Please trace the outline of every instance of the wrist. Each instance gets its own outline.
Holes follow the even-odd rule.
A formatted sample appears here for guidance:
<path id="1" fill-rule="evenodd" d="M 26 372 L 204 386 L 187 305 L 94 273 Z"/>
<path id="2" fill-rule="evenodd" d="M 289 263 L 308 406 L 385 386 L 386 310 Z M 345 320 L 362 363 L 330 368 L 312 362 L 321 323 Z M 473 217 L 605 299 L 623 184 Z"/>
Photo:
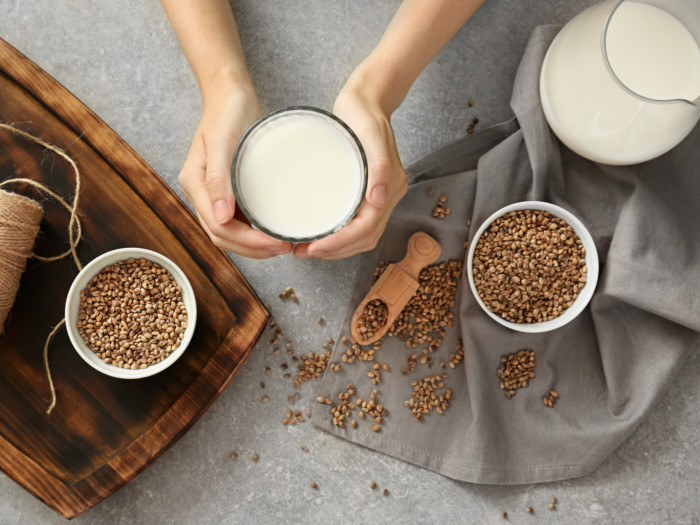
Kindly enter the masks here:
<path id="1" fill-rule="evenodd" d="M 401 105 L 411 85 L 404 85 L 389 61 L 385 60 L 380 56 L 370 55 L 353 71 L 345 85 L 342 91 L 352 91 L 362 98 L 366 104 L 379 108 L 386 116 L 390 116 Z"/>
<path id="2" fill-rule="evenodd" d="M 228 64 L 210 72 L 201 74 L 197 78 L 201 93 L 204 105 L 218 104 L 222 97 L 227 97 L 234 93 L 241 97 L 256 100 L 255 91 L 252 82 L 245 68 L 236 67 L 236 64 Z"/>

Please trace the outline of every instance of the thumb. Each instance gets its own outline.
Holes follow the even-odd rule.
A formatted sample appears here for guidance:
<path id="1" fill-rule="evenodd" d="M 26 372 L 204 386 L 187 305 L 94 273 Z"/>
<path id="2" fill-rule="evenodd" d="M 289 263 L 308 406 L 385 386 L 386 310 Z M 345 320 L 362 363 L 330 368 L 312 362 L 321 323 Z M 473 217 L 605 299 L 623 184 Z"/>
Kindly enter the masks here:
<path id="1" fill-rule="evenodd" d="M 363 145 L 366 154 L 368 166 L 368 185 L 366 195 L 367 201 L 376 208 L 382 209 L 387 205 L 390 186 L 396 169 L 401 167 L 397 152 L 391 127 L 386 121 L 380 121 L 378 130 L 376 134 L 367 136 Z"/>
<path id="2" fill-rule="evenodd" d="M 388 159 L 374 160 L 368 164 L 368 186 L 366 196 L 369 203 L 378 208 L 383 208 L 386 204 L 388 191 L 388 187 L 390 182 L 393 170 L 393 163 Z"/>
<path id="3" fill-rule="evenodd" d="M 214 144 L 211 148 L 207 150 L 207 165 L 205 179 L 205 185 L 212 208 L 212 213 L 215 221 L 220 224 L 226 224 L 232 219 L 236 208 L 232 187 L 230 168 L 233 155 L 233 148 L 229 145 L 218 145 Z"/>

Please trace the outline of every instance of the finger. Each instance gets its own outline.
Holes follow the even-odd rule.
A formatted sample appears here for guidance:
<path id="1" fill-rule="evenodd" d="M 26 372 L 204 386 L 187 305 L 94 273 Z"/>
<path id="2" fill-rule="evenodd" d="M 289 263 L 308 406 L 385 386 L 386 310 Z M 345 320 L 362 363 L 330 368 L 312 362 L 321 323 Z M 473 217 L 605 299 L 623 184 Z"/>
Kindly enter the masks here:
<path id="1" fill-rule="evenodd" d="M 368 166 L 368 185 L 366 193 L 367 202 L 378 208 L 383 208 L 387 205 L 392 179 L 395 175 L 395 168 L 401 164 L 394 146 L 395 141 L 391 125 L 384 119 L 374 122 L 370 129 L 364 130 L 362 143 L 366 155 Z"/>
<path id="2" fill-rule="evenodd" d="M 293 247 L 291 243 L 281 241 L 273 238 L 258 230 L 255 230 L 248 225 L 238 220 L 230 220 L 225 224 L 219 224 L 213 217 L 213 211 L 209 203 L 207 190 L 203 184 L 190 184 L 183 190 L 198 212 L 198 217 L 204 229 L 216 246 L 226 251 L 237 253 L 252 258 L 267 258 L 291 252 Z"/>
<path id="3" fill-rule="evenodd" d="M 343 258 L 374 249 L 382 235 L 393 210 L 407 192 L 407 184 L 403 170 L 401 168 L 401 177 L 390 190 L 389 203 L 383 208 L 379 208 L 373 205 L 366 199 L 354 219 L 340 231 L 329 237 L 304 245 L 298 245 L 294 251 L 296 257 L 313 257 L 332 260 Z"/>
<path id="4" fill-rule="evenodd" d="M 326 238 L 306 244 L 296 245 L 294 255 L 298 257 L 312 257 L 330 260 L 342 259 L 359 253 L 373 249 L 381 236 L 389 216 L 384 214 L 381 210 L 371 205 L 365 201 L 354 219 L 338 232 Z"/>
<path id="5" fill-rule="evenodd" d="M 206 164 L 205 185 L 212 214 L 213 220 L 220 224 L 225 224 L 232 219 L 235 211 L 235 200 L 232 187 L 230 170 L 235 144 L 226 140 L 214 139 L 205 142 L 206 152 Z"/>

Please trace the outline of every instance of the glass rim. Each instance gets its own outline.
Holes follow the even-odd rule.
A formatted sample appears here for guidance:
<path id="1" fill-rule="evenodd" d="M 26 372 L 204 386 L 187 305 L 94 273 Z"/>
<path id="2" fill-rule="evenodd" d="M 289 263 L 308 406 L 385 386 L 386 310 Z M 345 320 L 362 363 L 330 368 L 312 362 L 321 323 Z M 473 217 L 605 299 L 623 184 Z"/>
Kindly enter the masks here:
<path id="1" fill-rule="evenodd" d="M 315 241 L 333 234 L 348 224 L 356 215 L 364 200 L 368 182 L 368 167 L 365 151 L 358 137 L 344 121 L 332 113 L 314 106 L 296 105 L 274 110 L 264 115 L 257 120 L 244 132 L 235 149 L 231 169 L 231 177 L 233 192 L 236 199 L 236 203 L 253 227 L 274 238 L 293 243 L 302 243 Z M 272 120 L 294 113 L 313 114 L 329 120 L 339 127 L 342 132 L 347 135 L 360 161 L 361 177 L 361 182 L 357 197 L 349 213 L 332 228 L 311 236 L 296 237 L 284 235 L 272 230 L 260 222 L 246 205 L 237 183 L 239 171 L 238 167 L 242 157 L 242 153 L 247 141 L 260 127 Z"/>

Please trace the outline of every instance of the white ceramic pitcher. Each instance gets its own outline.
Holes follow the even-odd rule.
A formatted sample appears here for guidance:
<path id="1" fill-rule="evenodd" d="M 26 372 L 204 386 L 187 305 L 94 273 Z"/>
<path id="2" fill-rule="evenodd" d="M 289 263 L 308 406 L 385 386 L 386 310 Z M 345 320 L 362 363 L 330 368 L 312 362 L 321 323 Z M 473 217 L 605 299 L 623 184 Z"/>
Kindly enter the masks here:
<path id="1" fill-rule="evenodd" d="M 700 118 L 700 0 L 608 0 L 589 7 L 567 23 L 553 41 L 545 57 L 540 76 L 540 95 L 544 112 L 551 129 L 565 145 L 582 156 L 601 163 L 621 165 L 641 162 L 657 157 L 674 147 L 688 135 Z"/>

